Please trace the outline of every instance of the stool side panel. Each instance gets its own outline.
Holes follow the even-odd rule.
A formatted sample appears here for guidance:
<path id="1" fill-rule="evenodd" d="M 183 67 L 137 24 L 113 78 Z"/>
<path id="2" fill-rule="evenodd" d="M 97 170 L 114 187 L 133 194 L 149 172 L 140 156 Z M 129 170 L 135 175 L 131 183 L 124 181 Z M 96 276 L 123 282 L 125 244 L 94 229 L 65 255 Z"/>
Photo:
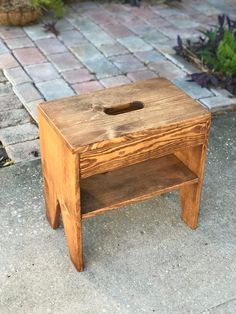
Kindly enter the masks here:
<path id="1" fill-rule="evenodd" d="M 180 160 L 194 173 L 198 176 L 198 182 L 195 184 L 190 186 L 186 186 L 180 189 L 180 198 L 182 210 L 182 215 L 181 213 L 182 218 L 189 227 L 193 229 L 197 228 L 198 222 L 199 210 L 200 206 L 202 189 L 204 177 L 205 165 L 208 144 L 208 140 L 210 129 L 211 123 L 211 119 L 208 120 L 205 142 L 201 145 L 195 146 L 188 148 L 183 149 L 175 152 L 175 154 L 179 160 Z"/>
<path id="2" fill-rule="evenodd" d="M 42 170 L 44 182 L 44 190 L 46 205 L 46 213 L 53 228 L 52 222 L 55 218 L 59 219 L 58 214 L 53 207 L 55 204 L 48 203 L 50 199 L 49 195 L 53 194 L 58 204 L 57 210 L 60 210 L 63 220 L 64 227 L 69 249 L 71 259 L 77 270 L 81 272 L 83 268 L 82 253 L 82 231 L 81 218 L 80 195 L 79 154 L 73 154 L 68 148 L 63 140 L 51 126 L 43 115 L 39 110 L 39 119 L 40 141 L 42 166 Z M 57 215 L 57 217 L 53 217 L 53 215 Z"/>
<path id="3" fill-rule="evenodd" d="M 208 124 L 204 121 L 195 125 L 179 127 L 174 129 L 164 131 L 134 140 L 127 141 L 121 144 L 81 153 L 81 159 L 80 163 L 81 167 L 81 177 L 84 178 L 100 173 L 123 167 L 150 159 L 160 157 L 171 153 L 178 149 L 189 147 L 195 145 L 199 145 L 205 142 L 205 140 Z"/>

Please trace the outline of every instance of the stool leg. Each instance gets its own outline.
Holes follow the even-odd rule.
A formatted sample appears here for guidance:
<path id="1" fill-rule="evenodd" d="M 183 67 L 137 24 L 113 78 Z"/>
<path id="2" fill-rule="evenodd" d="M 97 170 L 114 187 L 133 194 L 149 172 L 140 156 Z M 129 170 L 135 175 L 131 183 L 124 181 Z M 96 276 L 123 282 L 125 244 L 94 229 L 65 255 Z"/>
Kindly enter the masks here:
<path id="1" fill-rule="evenodd" d="M 75 267 L 77 271 L 81 272 L 82 270 L 83 272 L 83 260 L 82 239 L 82 227 L 81 218 L 79 217 L 73 217 L 68 209 L 65 205 L 61 205 L 63 222 L 65 234 L 67 239 L 67 242 L 71 260 Z"/>
<path id="2" fill-rule="evenodd" d="M 45 188 L 46 214 L 52 227 L 56 228 L 59 223 L 59 215 L 61 210 L 64 227 L 69 249 L 70 256 L 73 263 L 78 271 L 83 271 L 82 244 L 82 227 L 81 220 L 80 197 L 80 179 L 79 156 L 78 154 L 72 152 L 67 146 L 61 137 L 48 122 L 41 112 L 39 111 L 38 117 L 39 119 L 40 141 L 42 166 L 43 175 L 45 184 Z"/>
<path id="3" fill-rule="evenodd" d="M 63 154 L 61 155 L 62 163 L 60 167 L 62 178 L 63 180 L 59 190 L 59 195 L 58 195 L 60 204 L 65 233 L 67 240 L 70 256 L 73 263 L 77 271 L 83 271 L 82 240 L 82 224 L 81 217 L 80 198 L 79 165 L 79 155 L 73 154 L 69 151 L 67 147 L 63 147 Z"/>
<path id="4" fill-rule="evenodd" d="M 181 213 L 182 218 L 189 227 L 193 229 L 197 228 L 200 203 L 204 172 L 206 152 L 207 148 L 207 142 L 203 145 L 197 146 L 184 149 L 175 153 L 178 158 L 187 166 L 198 176 L 198 183 L 184 186 L 180 190 L 180 198 L 182 210 L 182 215 Z"/>
<path id="5" fill-rule="evenodd" d="M 63 144 L 60 154 L 60 162 L 58 169 L 60 172 L 60 185 L 58 188 L 58 197 L 61 209 L 62 216 L 64 227 L 65 234 L 67 239 L 68 246 L 71 259 L 77 271 L 83 271 L 82 232 L 81 210 L 80 203 L 80 176 L 79 159 L 79 155 L 75 154 L 72 154 L 70 150 Z"/>
<path id="6" fill-rule="evenodd" d="M 200 203 L 201 188 L 202 190 L 201 184 L 193 184 L 188 186 L 181 188 L 180 193 L 180 199 L 181 203 L 182 211 L 181 217 L 185 222 L 191 229 L 196 229 L 198 224 L 198 219 Z"/>
<path id="7" fill-rule="evenodd" d="M 46 216 L 49 223 L 53 229 L 57 229 L 59 227 L 60 221 L 60 214 L 61 212 L 59 203 L 57 199 L 55 191 L 52 184 L 48 184 L 47 180 L 44 176 L 44 195 L 46 212 Z"/>

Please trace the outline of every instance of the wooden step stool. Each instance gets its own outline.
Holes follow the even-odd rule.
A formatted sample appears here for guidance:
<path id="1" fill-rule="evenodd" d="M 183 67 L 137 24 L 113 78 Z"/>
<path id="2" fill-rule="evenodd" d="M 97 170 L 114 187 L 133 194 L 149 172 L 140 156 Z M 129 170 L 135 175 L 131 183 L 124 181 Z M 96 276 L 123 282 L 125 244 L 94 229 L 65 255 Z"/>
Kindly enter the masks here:
<path id="1" fill-rule="evenodd" d="M 39 105 L 39 121 L 43 176 L 47 218 L 52 228 L 58 228 L 61 212 L 71 259 L 78 271 L 83 271 L 82 244 L 82 219 L 92 217 L 109 210 L 149 198 L 174 189 L 180 189 L 180 195 L 182 210 L 182 218 L 190 228 L 197 228 L 197 223 L 205 160 L 211 116 L 209 112 L 204 109 L 181 90 L 165 79 L 161 78 L 148 80 L 63 99 L 49 102 Z"/>

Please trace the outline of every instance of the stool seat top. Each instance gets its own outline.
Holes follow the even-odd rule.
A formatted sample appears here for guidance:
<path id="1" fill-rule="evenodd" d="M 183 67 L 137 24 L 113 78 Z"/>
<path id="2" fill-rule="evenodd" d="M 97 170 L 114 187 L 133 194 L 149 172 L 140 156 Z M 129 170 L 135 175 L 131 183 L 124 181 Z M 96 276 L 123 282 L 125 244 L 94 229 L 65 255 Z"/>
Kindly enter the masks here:
<path id="1" fill-rule="evenodd" d="M 101 90 L 94 92 L 47 102 L 40 104 L 38 110 L 64 139 L 69 147 L 74 152 L 83 152 L 130 140 L 137 137 L 147 135 L 170 126 L 175 127 L 192 124 L 209 119 L 210 113 L 180 89 L 166 79 L 162 78 L 155 78 L 144 81 L 140 81 L 135 83 Z"/>

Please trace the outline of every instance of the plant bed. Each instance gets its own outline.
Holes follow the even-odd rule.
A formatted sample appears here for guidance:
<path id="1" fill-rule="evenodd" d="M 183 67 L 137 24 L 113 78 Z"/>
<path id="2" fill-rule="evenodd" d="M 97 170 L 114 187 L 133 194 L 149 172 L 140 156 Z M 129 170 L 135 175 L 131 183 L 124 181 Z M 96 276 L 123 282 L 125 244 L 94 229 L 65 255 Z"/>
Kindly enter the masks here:
<path id="1" fill-rule="evenodd" d="M 2 0 L 0 6 L 0 24 L 5 25 L 21 26 L 34 22 L 40 17 L 41 13 L 41 9 L 32 5 L 30 0 Z"/>
<path id="2" fill-rule="evenodd" d="M 174 47 L 176 53 L 189 61 L 198 67 L 202 72 L 190 74 L 189 77 L 189 81 L 194 81 L 203 87 L 215 86 L 220 86 L 226 89 L 235 96 L 236 94 L 236 21 L 234 21 L 225 15 L 220 15 L 218 18 L 218 25 L 212 26 L 209 30 L 201 31 L 203 35 L 199 37 L 199 39 L 195 41 L 187 40 L 184 43 L 180 36 L 178 36 L 177 41 L 177 46 Z"/>

